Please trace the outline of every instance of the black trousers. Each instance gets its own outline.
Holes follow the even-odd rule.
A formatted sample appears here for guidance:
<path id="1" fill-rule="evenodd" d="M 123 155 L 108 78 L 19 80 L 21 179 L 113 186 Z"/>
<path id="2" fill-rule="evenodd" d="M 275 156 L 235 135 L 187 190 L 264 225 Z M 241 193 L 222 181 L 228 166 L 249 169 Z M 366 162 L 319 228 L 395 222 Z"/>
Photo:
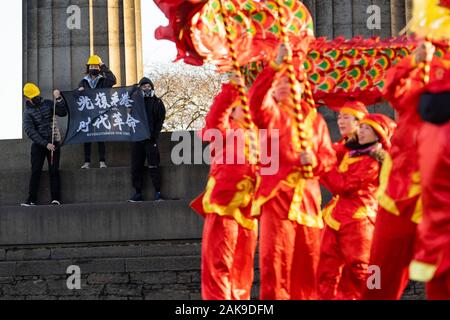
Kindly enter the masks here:
<path id="1" fill-rule="evenodd" d="M 102 162 L 106 162 L 106 147 L 104 142 L 98 142 L 99 161 Z M 91 151 L 92 143 L 86 143 L 84 144 L 85 162 L 90 163 L 91 161 Z"/>
<path id="2" fill-rule="evenodd" d="M 37 197 L 40 180 L 41 175 L 45 159 L 47 159 L 49 171 L 51 192 L 52 200 L 56 200 L 60 201 L 60 177 L 59 173 L 60 153 L 60 146 L 56 143 L 55 145 L 57 148 L 53 155 L 53 162 L 51 156 L 51 152 L 47 148 L 34 143 L 33 142 L 31 149 L 31 155 L 32 173 L 29 186 L 29 201 L 33 202 L 37 202 Z"/>
<path id="3" fill-rule="evenodd" d="M 146 159 L 148 163 L 151 178 L 156 192 L 161 192 L 161 181 L 160 158 L 159 148 L 157 143 L 154 143 L 149 140 L 144 141 L 132 143 L 132 183 L 137 192 L 141 192 L 143 187 L 144 164 Z"/>

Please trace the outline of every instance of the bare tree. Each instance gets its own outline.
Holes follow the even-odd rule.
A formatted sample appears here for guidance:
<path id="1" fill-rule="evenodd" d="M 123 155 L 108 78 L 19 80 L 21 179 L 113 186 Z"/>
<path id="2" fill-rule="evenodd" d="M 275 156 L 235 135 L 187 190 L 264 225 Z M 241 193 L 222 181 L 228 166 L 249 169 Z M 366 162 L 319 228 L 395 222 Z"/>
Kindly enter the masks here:
<path id="1" fill-rule="evenodd" d="M 146 69 L 149 76 L 155 84 L 157 96 L 161 98 L 165 104 L 167 111 L 166 121 L 164 127 L 165 131 L 188 130 L 200 130 L 204 125 L 204 119 L 215 96 L 219 93 L 222 82 L 222 78 L 211 66 L 197 67 L 187 65 L 180 63 L 169 65 L 147 65 Z"/>

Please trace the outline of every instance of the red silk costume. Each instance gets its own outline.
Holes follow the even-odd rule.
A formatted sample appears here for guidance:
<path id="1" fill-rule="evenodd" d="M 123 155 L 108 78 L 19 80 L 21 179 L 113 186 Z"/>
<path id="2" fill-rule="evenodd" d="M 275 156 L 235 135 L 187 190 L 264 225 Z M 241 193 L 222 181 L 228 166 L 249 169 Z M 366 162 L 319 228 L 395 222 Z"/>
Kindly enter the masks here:
<path id="1" fill-rule="evenodd" d="M 249 300 L 250 296 L 254 270 L 254 257 L 257 240 L 257 220 L 250 216 L 255 177 L 254 167 L 248 163 L 242 164 L 225 164 L 227 152 L 233 152 L 235 157 L 239 151 L 234 139 L 228 138 L 234 134 L 230 129 L 241 129 L 241 125 L 231 117 L 232 110 L 238 100 L 237 90 L 230 84 L 224 84 L 220 94 L 216 97 L 209 113 L 206 118 L 206 125 L 203 131 L 204 139 L 210 142 L 211 138 L 207 136 L 207 129 L 218 129 L 224 140 L 222 144 L 218 141 L 213 141 L 214 148 L 208 182 L 205 192 L 192 202 L 191 207 L 205 217 L 202 244 L 202 297 L 206 300 Z"/>
<path id="2" fill-rule="evenodd" d="M 424 213 L 424 218 L 418 230 L 422 250 L 417 251 L 411 269 L 410 276 L 418 278 L 415 280 L 427 281 L 426 291 L 428 299 L 450 300 L 450 189 L 449 185 L 450 177 L 450 155 L 449 150 L 450 123 L 440 126 L 429 124 L 424 124 L 421 131 L 419 144 L 420 166 L 422 178 Z"/>
<path id="3" fill-rule="evenodd" d="M 368 290 L 366 299 L 399 299 L 408 282 L 408 267 L 418 244 L 416 238 L 417 224 L 422 220 L 422 202 L 417 147 L 418 135 L 423 123 L 417 112 L 420 97 L 428 88 L 423 81 L 423 70 L 416 65 L 413 55 L 412 56 L 405 59 L 389 71 L 384 92 L 385 96 L 399 114 L 398 128 L 392 140 L 392 149 L 383 166 L 380 179 L 379 199 L 381 208 L 377 218 L 376 226 L 371 255 L 371 265 L 378 265 L 381 270 L 381 289 Z M 438 62 L 440 58 L 434 57 L 432 65 Z"/>
<path id="4" fill-rule="evenodd" d="M 318 176 L 332 167 L 335 162 L 335 157 L 326 123 L 316 109 L 306 109 L 305 121 L 307 138 L 312 142 L 312 149 L 319 161 L 314 169 L 315 178 L 306 180 L 301 177 L 299 153 L 294 150 L 293 141 L 297 132 L 294 128 L 294 112 L 283 104 L 277 103 L 270 93 L 276 89 L 276 72 L 270 65 L 259 76 L 250 90 L 250 104 L 253 120 L 259 129 L 269 129 L 269 136 L 278 136 L 270 130 L 275 129 L 279 131 L 279 169 L 274 175 L 259 175 L 251 215 L 260 216 L 260 262 L 261 282 L 260 297 L 265 300 L 280 299 L 316 299 L 316 272 L 320 250 L 320 241 L 323 225 L 321 214 L 321 194 Z M 270 144 L 272 140 L 268 139 L 266 143 Z"/>
<path id="5" fill-rule="evenodd" d="M 323 214 L 326 225 L 322 242 L 321 253 L 318 271 L 318 291 L 321 299 L 360 299 L 365 285 L 374 223 L 378 205 L 375 197 L 378 186 L 378 180 L 380 165 L 378 161 L 368 155 L 364 155 L 352 157 L 347 152 L 338 167 L 322 176 L 321 181 L 334 195 L 333 199 L 324 210 Z M 349 282 L 341 285 L 347 290 L 338 296 L 338 287 L 340 281 Z M 341 281 L 342 270 L 346 267 L 346 276 Z"/>
<path id="6" fill-rule="evenodd" d="M 388 73 L 384 90 L 384 95 L 398 113 L 398 128 L 392 139 L 392 147 L 390 153 L 385 159 L 380 176 L 379 204 L 380 208 L 377 218 L 371 253 L 370 265 L 375 265 L 381 268 L 381 289 L 367 290 L 365 298 L 380 300 L 396 300 L 400 298 L 408 282 L 408 266 L 413 256 L 416 236 L 416 229 L 422 214 L 420 183 L 420 178 L 418 169 L 416 139 L 421 123 L 422 123 L 415 110 L 421 94 L 424 90 L 419 71 L 413 62 L 413 57 L 408 57 L 391 69 Z"/>
<path id="7" fill-rule="evenodd" d="M 450 181 L 450 139 L 450 126 L 448 122 L 442 125 L 437 125 L 425 122 L 422 126 L 418 138 L 418 149 L 422 188 L 423 192 L 423 220 L 418 228 L 418 236 L 420 240 L 420 247 L 410 268 L 410 275 L 412 279 L 427 282 L 426 290 L 428 299 L 450 299 Z M 430 81 L 427 87 L 427 92 L 432 94 L 450 91 L 450 84 L 447 80 L 450 76 L 450 53 L 442 59 L 435 59 L 431 66 Z"/>

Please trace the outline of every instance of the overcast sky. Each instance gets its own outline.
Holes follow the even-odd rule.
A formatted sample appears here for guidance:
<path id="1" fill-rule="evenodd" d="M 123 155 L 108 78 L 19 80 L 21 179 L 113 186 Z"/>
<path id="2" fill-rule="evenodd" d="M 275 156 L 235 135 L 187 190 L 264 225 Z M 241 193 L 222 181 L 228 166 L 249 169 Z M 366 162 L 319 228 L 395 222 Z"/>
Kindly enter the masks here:
<path id="1" fill-rule="evenodd" d="M 7 8 L 0 9 L 0 30 L 1 40 L 4 45 L 4 50 L 1 51 L 0 55 L 2 63 L 2 77 L 0 84 L 0 140 L 5 139 L 18 139 L 22 137 L 22 89 L 22 1 L 12 1 L 8 3 Z"/>
<path id="2" fill-rule="evenodd" d="M 144 63 L 145 65 L 158 63 L 165 64 L 169 64 L 176 58 L 176 48 L 174 43 L 166 40 L 155 40 L 154 33 L 157 27 L 161 25 L 167 25 L 168 21 L 164 15 L 155 4 L 153 0 L 142 0 L 142 14 L 143 36 L 143 45 Z"/>

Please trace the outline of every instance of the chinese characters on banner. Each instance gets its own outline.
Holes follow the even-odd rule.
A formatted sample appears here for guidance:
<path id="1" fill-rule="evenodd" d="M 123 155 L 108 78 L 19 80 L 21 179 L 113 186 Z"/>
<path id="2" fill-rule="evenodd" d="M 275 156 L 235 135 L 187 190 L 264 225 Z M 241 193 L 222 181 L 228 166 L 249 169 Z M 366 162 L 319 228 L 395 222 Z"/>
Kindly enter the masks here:
<path id="1" fill-rule="evenodd" d="M 144 99 L 140 91 L 133 87 L 124 87 L 120 88 L 89 90 L 81 92 L 76 91 L 72 92 L 64 92 L 63 96 L 67 104 L 69 115 L 69 121 L 65 144 L 77 144 L 89 142 L 120 141 L 126 141 L 130 142 L 141 141 L 148 139 L 150 134 L 147 117 L 144 104 Z"/>

